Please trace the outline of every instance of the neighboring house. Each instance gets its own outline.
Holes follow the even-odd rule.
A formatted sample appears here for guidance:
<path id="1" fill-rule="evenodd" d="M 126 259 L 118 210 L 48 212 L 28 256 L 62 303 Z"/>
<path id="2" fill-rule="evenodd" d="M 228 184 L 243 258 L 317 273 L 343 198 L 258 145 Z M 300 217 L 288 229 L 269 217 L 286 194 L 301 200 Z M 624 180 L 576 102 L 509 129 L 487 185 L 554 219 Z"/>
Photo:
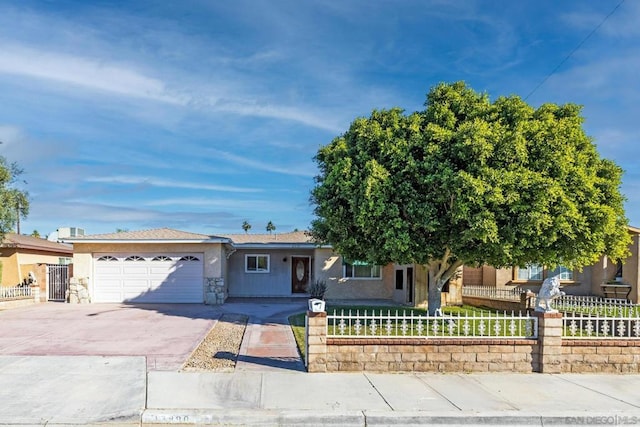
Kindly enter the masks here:
<path id="1" fill-rule="evenodd" d="M 71 262 L 73 254 L 73 248 L 69 245 L 49 241 L 45 239 L 28 236 L 12 233 L 8 233 L 0 245 L 0 262 L 2 263 L 1 282 L 1 286 L 14 286 L 24 281 L 37 264 L 67 264 Z"/>
<path id="2" fill-rule="evenodd" d="M 564 292 L 571 295 L 594 295 L 606 297 L 627 298 L 637 304 L 640 300 L 640 266 L 639 262 L 640 246 L 640 228 L 629 227 L 629 232 L 632 237 L 632 243 L 629 248 L 631 256 L 621 261 L 611 260 L 604 255 L 596 264 L 572 271 L 560 266 L 555 272 L 538 265 L 533 265 L 526 268 L 508 268 L 498 269 L 485 265 L 477 268 L 465 266 L 463 270 L 463 286 L 473 285 L 490 286 L 502 289 L 511 289 L 518 287 L 531 290 L 537 293 L 544 279 L 551 274 L 560 274 L 561 287 Z"/>
<path id="3" fill-rule="evenodd" d="M 82 236 L 66 240 L 74 243 L 74 278 L 85 279 L 93 302 L 166 302 L 203 303 L 209 283 L 224 283 L 225 297 L 307 297 L 306 287 L 315 280 L 324 280 L 327 284 L 326 299 L 341 300 L 356 299 L 383 300 L 412 305 L 425 305 L 427 297 L 426 288 L 426 271 L 420 266 L 376 266 L 357 261 L 347 262 L 334 252 L 330 246 L 319 246 L 304 232 L 273 234 L 239 234 L 211 236 L 166 229 L 161 229 Z M 450 294 L 445 292 L 443 302 L 450 302 Z"/>

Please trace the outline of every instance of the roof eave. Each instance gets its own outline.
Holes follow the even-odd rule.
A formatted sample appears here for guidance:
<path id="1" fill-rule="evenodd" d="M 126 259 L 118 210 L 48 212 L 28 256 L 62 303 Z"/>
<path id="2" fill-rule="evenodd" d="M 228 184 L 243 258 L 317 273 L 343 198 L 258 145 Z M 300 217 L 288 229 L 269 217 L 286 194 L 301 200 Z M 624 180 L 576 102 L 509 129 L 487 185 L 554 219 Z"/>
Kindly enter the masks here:
<path id="1" fill-rule="evenodd" d="M 233 247 L 237 249 L 307 249 L 326 248 L 330 250 L 331 246 L 325 246 L 327 245 L 320 246 L 316 244 L 312 243 L 232 243 Z"/>
<path id="2" fill-rule="evenodd" d="M 22 249 L 35 250 L 45 252 L 56 253 L 73 254 L 73 247 L 67 248 L 55 248 L 45 247 L 34 245 L 15 243 L 11 244 L 2 244 L 0 247 L 6 248 L 17 249 Z"/>
<path id="3" fill-rule="evenodd" d="M 185 244 L 222 243 L 230 243 L 229 239 L 64 239 L 61 241 L 76 244 L 92 243 L 93 244 L 98 243 L 121 244 L 142 243 L 147 244 L 151 243 L 156 244 L 165 244 L 169 243 L 174 244 Z"/>

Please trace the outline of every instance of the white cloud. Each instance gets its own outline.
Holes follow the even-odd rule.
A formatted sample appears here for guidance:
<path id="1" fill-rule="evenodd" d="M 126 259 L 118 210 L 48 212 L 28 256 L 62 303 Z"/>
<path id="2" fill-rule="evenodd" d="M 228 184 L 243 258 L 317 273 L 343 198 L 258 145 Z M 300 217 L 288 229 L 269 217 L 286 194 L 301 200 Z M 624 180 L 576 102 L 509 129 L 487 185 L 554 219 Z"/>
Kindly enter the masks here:
<path id="1" fill-rule="evenodd" d="M 179 105 L 184 105 L 187 100 L 168 93 L 165 84 L 160 80 L 146 76 L 132 69 L 123 66 L 85 58 L 79 56 L 63 54 L 16 45 L 2 44 L 0 49 L 3 53 L 0 57 L 0 73 L 4 73 L 55 81 L 130 97 L 141 98 Z"/>
<path id="2" fill-rule="evenodd" d="M 203 209 L 221 209 L 230 210 L 235 212 L 245 210 L 256 212 L 268 212 L 291 211 L 295 210 L 294 206 L 289 202 L 279 203 L 271 200 L 239 199 L 214 199 L 202 197 L 194 198 L 170 198 L 153 200 L 143 203 L 144 206 L 155 207 L 175 206 L 184 207 L 188 206 L 197 207 Z"/>
<path id="3" fill-rule="evenodd" d="M 169 80 L 148 76 L 129 65 L 121 64 L 79 55 L 72 55 L 20 45 L 19 44 L 0 44 L 0 73 L 8 74 L 67 84 L 95 91 L 100 91 L 114 95 L 145 100 L 212 113 L 219 112 L 297 122 L 312 127 L 337 132 L 339 127 L 335 118 L 318 112 L 307 106 L 282 105 L 261 100 L 259 94 L 249 94 L 238 88 L 251 86 L 247 80 L 252 77 L 237 74 L 234 81 L 222 81 L 219 77 L 205 81 L 194 81 L 190 78 L 190 86 L 185 86 L 179 83 L 182 79 L 180 73 L 174 75 Z"/>
<path id="4" fill-rule="evenodd" d="M 208 150 L 213 153 L 218 157 L 241 166 L 249 167 L 253 169 L 289 175 L 308 177 L 313 177 L 318 174 L 315 167 L 310 161 L 306 165 L 296 166 L 282 166 L 271 164 L 267 161 L 258 161 L 249 159 L 244 156 L 237 155 L 227 152 L 211 149 L 213 150 Z"/>
<path id="5" fill-rule="evenodd" d="M 566 14 L 561 17 L 564 22 L 575 28 L 592 31 L 601 25 L 596 31 L 596 34 L 619 38 L 632 38 L 640 35 L 640 25 L 637 24 L 640 20 L 640 2 L 636 1 L 627 1 L 613 5 L 609 10 L 604 10 L 600 13 L 588 12 L 584 12 L 580 11 Z M 610 12 L 611 14 L 605 21 L 605 19 Z"/>
<path id="6" fill-rule="evenodd" d="M 229 192 L 252 193 L 263 191 L 258 189 L 210 184 L 202 184 L 198 183 L 184 182 L 155 178 L 132 176 L 121 175 L 119 176 L 97 177 L 89 177 L 84 180 L 87 182 L 112 184 L 131 185 L 147 185 L 156 187 L 177 188 Z"/>

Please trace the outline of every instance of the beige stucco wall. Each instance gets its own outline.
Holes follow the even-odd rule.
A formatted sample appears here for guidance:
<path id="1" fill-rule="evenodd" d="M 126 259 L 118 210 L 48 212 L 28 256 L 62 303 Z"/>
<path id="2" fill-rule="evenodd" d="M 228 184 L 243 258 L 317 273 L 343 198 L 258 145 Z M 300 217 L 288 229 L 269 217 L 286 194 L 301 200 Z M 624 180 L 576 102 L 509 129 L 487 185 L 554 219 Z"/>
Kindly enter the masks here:
<path id="1" fill-rule="evenodd" d="M 640 278 L 640 237 L 637 233 L 632 236 L 632 243 L 629 249 L 630 249 L 631 254 L 625 261 L 623 265 L 623 283 L 631 285 L 632 289 L 629 297 L 634 303 L 638 303 L 640 300 L 640 288 L 639 284 Z"/>
<path id="2" fill-rule="evenodd" d="M 19 275 L 17 255 L 14 250 L 6 249 L 2 249 L 2 257 L 1 255 L 0 260 L 2 263 L 2 286 L 14 286 L 18 284 L 21 280 Z"/>
<path id="3" fill-rule="evenodd" d="M 33 250 L 25 250 L 21 249 L 18 251 L 14 248 L 2 248 L 1 253 L 0 260 L 3 266 L 2 281 L 2 286 L 15 286 L 27 278 L 32 265 L 39 264 L 59 264 L 59 257 L 71 257 L 71 254 L 54 254 Z"/>
<path id="4" fill-rule="evenodd" d="M 325 299 L 391 299 L 393 295 L 394 266 L 391 264 L 382 268 L 382 279 L 348 279 L 343 277 L 342 258 L 334 253 L 329 249 L 321 248 L 317 248 L 314 252 L 314 276 L 318 279 L 325 280 L 327 284 L 327 291 L 325 295 Z"/>
<path id="5" fill-rule="evenodd" d="M 48 254 L 28 253 L 24 253 L 20 252 L 22 253 L 18 253 L 18 261 L 20 265 L 25 264 L 59 264 L 59 259 L 63 257 L 67 258 L 71 258 L 73 256 L 71 254 L 61 255 L 56 254 L 54 255 Z"/>
<path id="6" fill-rule="evenodd" d="M 421 308 L 428 308 L 428 299 L 429 269 L 423 265 L 415 265 L 415 306 Z M 442 306 L 451 305 L 457 305 L 462 304 L 462 295 L 463 269 L 460 268 L 458 277 L 450 280 L 449 287 L 449 292 L 442 292 L 441 297 L 441 302 Z M 435 275 L 435 270 L 431 272 Z"/>
<path id="7" fill-rule="evenodd" d="M 223 245 L 218 243 L 205 244 L 199 243 L 127 243 L 121 244 L 117 243 L 74 243 L 74 250 L 73 260 L 74 268 L 74 277 L 79 278 L 87 278 L 88 280 L 90 294 L 93 295 L 93 254 L 114 253 L 203 253 L 204 263 L 204 278 L 212 277 L 211 278 L 223 277 L 223 265 L 226 259 Z"/>
<path id="8" fill-rule="evenodd" d="M 428 269 L 423 265 L 415 265 L 415 299 L 414 297 L 415 307 L 426 308 L 428 303 Z"/>

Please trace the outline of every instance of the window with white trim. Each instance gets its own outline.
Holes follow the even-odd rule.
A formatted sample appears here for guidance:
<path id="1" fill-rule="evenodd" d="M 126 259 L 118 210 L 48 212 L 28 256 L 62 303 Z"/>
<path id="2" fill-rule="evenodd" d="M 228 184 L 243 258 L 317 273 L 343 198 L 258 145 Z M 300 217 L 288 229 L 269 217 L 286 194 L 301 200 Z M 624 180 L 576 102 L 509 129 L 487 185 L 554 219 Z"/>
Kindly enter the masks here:
<path id="1" fill-rule="evenodd" d="M 270 269 L 270 256 L 265 254 L 246 254 L 245 257 L 245 273 L 269 273 Z"/>
<path id="2" fill-rule="evenodd" d="M 546 269 L 540 265 L 535 264 L 525 267 L 527 268 L 516 268 L 514 276 L 515 280 L 522 281 L 542 281 L 546 278 L 558 275 L 561 281 L 574 281 L 574 272 L 566 267 L 560 266 L 553 270 Z"/>
<path id="3" fill-rule="evenodd" d="M 344 261 L 343 264 L 343 278 L 364 279 L 381 279 L 381 266 L 359 261 L 348 262 Z"/>
<path id="4" fill-rule="evenodd" d="M 544 270 L 542 266 L 533 264 L 524 268 L 518 268 L 517 277 L 518 280 L 543 280 L 543 272 Z"/>
<path id="5" fill-rule="evenodd" d="M 565 280 L 572 281 L 573 279 L 573 271 L 564 266 L 560 266 L 555 269 L 549 273 L 549 276 L 553 276 L 558 275 L 560 280 Z"/>

